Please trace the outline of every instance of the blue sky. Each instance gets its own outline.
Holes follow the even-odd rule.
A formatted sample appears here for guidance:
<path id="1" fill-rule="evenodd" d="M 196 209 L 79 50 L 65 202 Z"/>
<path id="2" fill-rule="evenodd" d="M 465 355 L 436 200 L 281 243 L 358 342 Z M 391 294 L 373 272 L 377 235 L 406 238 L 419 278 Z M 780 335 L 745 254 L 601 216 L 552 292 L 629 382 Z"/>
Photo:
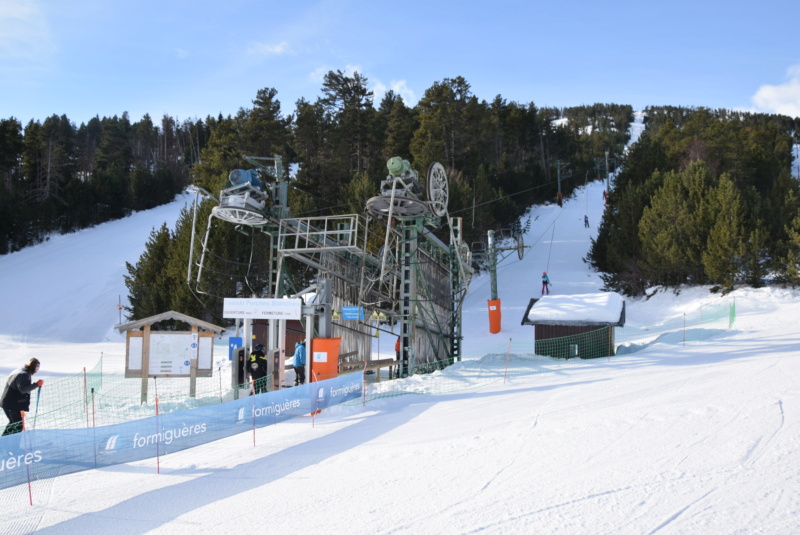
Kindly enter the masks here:
<path id="1" fill-rule="evenodd" d="M 800 1 L 768 0 L 738 5 L 725 1 L 678 0 L 669 2 L 615 1 L 408 1 L 401 3 L 359 0 L 314 1 L 86 0 L 0 0 L 0 118 L 17 117 L 22 123 L 64 113 L 77 125 L 94 116 L 116 116 L 127 111 L 134 122 L 148 112 L 155 120 L 166 114 L 182 119 L 234 113 L 241 107 L 249 108 L 259 88 L 275 87 L 285 115 L 293 112 L 298 98 L 314 101 L 320 94 L 323 75 L 330 70 L 357 71 L 367 77 L 377 103 L 389 87 L 414 105 L 434 82 L 463 75 L 478 98 L 491 101 L 497 94 L 510 101 L 560 107 L 600 102 L 630 104 L 636 109 L 661 104 L 750 110 L 800 116 Z"/>

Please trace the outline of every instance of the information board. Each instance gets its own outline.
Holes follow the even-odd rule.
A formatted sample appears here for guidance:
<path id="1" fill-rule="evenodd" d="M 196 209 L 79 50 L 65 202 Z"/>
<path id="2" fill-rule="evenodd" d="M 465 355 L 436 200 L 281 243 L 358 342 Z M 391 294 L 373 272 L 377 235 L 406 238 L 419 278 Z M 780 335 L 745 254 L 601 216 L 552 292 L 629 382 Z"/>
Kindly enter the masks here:
<path id="1" fill-rule="evenodd" d="M 197 358 L 197 377 L 212 376 L 213 348 L 213 333 L 169 332 L 150 332 L 149 339 L 149 357 L 147 365 L 147 377 L 189 377 L 191 372 L 191 362 L 193 358 Z M 142 332 L 128 332 L 128 339 L 127 358 L 125 376 L 130 377 L 141 377 L 143 370 L 144 339 Z"/>

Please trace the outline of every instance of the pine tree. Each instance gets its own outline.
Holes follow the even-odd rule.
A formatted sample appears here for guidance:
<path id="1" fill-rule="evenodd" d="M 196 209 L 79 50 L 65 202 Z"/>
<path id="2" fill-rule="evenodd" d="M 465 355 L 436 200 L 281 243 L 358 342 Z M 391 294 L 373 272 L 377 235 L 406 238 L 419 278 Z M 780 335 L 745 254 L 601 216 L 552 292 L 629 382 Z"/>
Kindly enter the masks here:
<path id="1" fill-rule="evenodd" d="M 736 279 L 743 269 L 743 262 L 742 253 L 745 247 L 744 236 L 744 211 L 738 191 L 727 173 L 720 177 L 717 187 L 710 194 L 710 214 L 715 222 L 709 234 L 706 248 L 702 255 L 706 273 L 711 282 L 723 286 L 726 292 L 732 290 Z"/>
<path id="2" fill-rule="evenodd" d="M 766 265 L 767 253 L 767 233 L 764 225 L 762 221 L 757 221 L 748 235 L 743 247 L 742 257 L 743 259 L 743 270 L 746 283 L 755 288 L 762 287 L 764 279 L 767 273 Z"/>
<path id="3" fill-rule="evenodd" d="M 685 171 L 665 173 L 662 185 L 654 195 L 650 206 L 644 209 L 639 226 L 639 235 L 645 260 L 646 275 L 652 282 L 673 286 L 685 283 L 702 284 L 706 279 L 702 258 L 712 224 L 709 214 L 706 193 L 712 181 L 711 175 L 702 161 L 691 163 Z"/>
<path id="4" fill-rule="evenodd" d="M 787 251 L 786 255 L 784 259 L 785 266 L 784 270 L 786 281 L 790 283 L 794 289 L 800 282 L 800 213 L 798 213 L 786 227 L 786 231 L 788 236 Z"/>
<path id="5" fill-rule="evenodd" d="M 167 268 L 173 242 L 173 238 L 165 223 L 158 229 L 153 228 L 145 248 L 144 252 L 135 266 L 126 261 L 126 268 L 128 275 L 123 276 L 129 292 L 129 305 L 125 308 L 128 320 L 137 320 L 165 312 L 170 310 L 170 296 L 172 291 L 176 286 L 176 281 L 168 276 Z"/>

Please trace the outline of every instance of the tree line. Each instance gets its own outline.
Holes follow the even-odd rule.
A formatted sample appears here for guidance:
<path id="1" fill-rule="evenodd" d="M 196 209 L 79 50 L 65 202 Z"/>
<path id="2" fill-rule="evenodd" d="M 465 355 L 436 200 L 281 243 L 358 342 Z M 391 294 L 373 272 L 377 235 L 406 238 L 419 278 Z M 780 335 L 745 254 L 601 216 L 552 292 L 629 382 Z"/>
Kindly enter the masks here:
<path id="1" fill-rule="evenodd" d="M 591 107 L 557 109 L 506 101 L 499 95 L 489 102 L 476 97 L 462 76 L 433 83 L 415 106 L 408 106 L 400 96 L 389 90 L 376 104 L 365 77 L 332 70 L 324 76 L 320 96 L 314 100 L 298 99 L 292 114 L 284 114 L 275 88 L 259 89 L 249 108 L 241 108 L 236 115 L 207 120 L 208 140 L 192 170 L 195 185 L 215 195 L 226 186 L 228 174 L 234 169 L 251 167 L 242 156 L 281 156 L 285 165 L 296 165 L 288 200 L 294 217 L 364 212 L 366 200 L 379 194 L 380 182 L 387 176 L 386 161 L 395 155 L 408 159 L 423 181 L 429 164 L 436 161 L 446 166 L 449 185 L 449 215 L 463 218 L 463 238 L 469 244 L 484 241 L 488 229 L 519 229 L 521 216 L 531 204 L 555 201 L 559 186 L 564 196 L 602 171 L 597 167 L 607 151 L 621 155 L 634 114 L 631 106 L 598 104 Z M 270 239 L 263 234 L 246 235 L 232 225 L 216 224 L 210 236 L 202 283 L 186 284 L 193 216 L 187 211 L 181 214 L 175 229 L 153 229 L 145 253 L 136 265 L 128 265 L 129 317 L 137 319 L 171 309 L 213 321 L 222 321 L 219 316 L 223 296 L 260 294 L 268 285 Z M 195 244 L 200 242 L 214 201 L 206 200 L 200 206 Z M 558 184 L 556 166 L 564 164 L 572 171 Z M 314 276 L 295 265 L 297 282 Z"/>
<path id="2" fill-rule="evenodd" d="M 791 176 L 793 137 L 800 133 L 800 118 L 700 108 L 654 107 L 646 110 L 646 130 L 639 140 L 631 146 L 611 189 L 597 239 L 593 241 L 587 260 L 602 276 L 608 288 L 632 295 L 642 295 L 652 286 L 676 287 L 685 284 L 709 284 L 727 293 L 737 284 L 762 286 L 766 278 L 793 285 L 800 282 L 800 209 L 797 180 Z"/>
<path id="3" fill-rule="evenodd" d="M 589 178 L 605 175 L 608 157 L 622 165 L 608 194 L 608 205 L 586 261 L 602 273 L 607 289 L 638 296 L 654 285 L 714 284 L 727 291 L 740 281 L 759 286 L 768 275 L 793 284 L 799 281 L 800 229 L 797 183 L 790 175 L 792 136 L 800 131 L 797 118 L 742 112 L 661 106 L 646 109 L 646 129 L 638 142 L 625 151 L 633 111 L 630 105 L 602 104 L 555 109 L 508 101 L 499 95 L 489 101 L 477 98 L 463 77 L 447 78 L 430 86 L 413 107 L 390 90 L 376 104 L 365 77 L 332 70 L 324 77 L 320 96 L 313 100 L 299 99 L 290 115 L 283 112 L 276 88 L 260 89 L 251 104 L 232 115 L 182 122 L 165 115 L 157 125 L 147 116 L 132 124 L 127 116 L 93 119 L 77 128 L 63 114 L 23 125 L 15 118 L 0 120 L 0 254 L 42 241 L 51 232 L 69 232 L 169 201 L 190 182 L 214 195 L 225 188 L 230 170 L 251 167 L 243 156 L 281 156 L 285 166 L 293 168 L 289 201 L 293 217 L 363 212 L 366 200 L 378 194 L 388 157 L 403 156 L 423 177 L 431 161 L 444 164 L 449 180 L 449 215 L 464 218 L 464 240 L 469 244 L 484 241 L 488 229 L 521 228 L 520 218 L 531 204 L 555 201 L 557 190 L 568 196 Z M 129 319 L 139 319 L 171 309 L 219 323 L 223 296 L 259 294 L 267 287 L 270 246 L 267 235 L 243 233 L 233 225 L 218 224 L 210 235 L 203 282 L 186 284 L 192 238 L 197 249 L 215 201 L 204 199 L 199 207 L 197 236 L 192 236 L 192 214 L 184 209 L 174 229 L 154 227 L 140 261 L 128 265 Z M 314 274 L 297 272 L 297 281 L 309 280 Z"/>
<path id="4" fill-rule="evenodd" d="M 23 127 L 17 118 L 0 119 L 0 254 L 6 254 L 40 242 L 52 233 L 67 233 L 128 215 L 131 211 L 151 208 L 169 201 L 190 182 L 191 170 L 208 138 L 210 129 L 201 121 L 180 122 L 165 115 L 158 125 L 147 115 L 133 124 L 126 113 L 119 117 L 96 117 L 76 127 L 65 115 L 52 115 L 42 122 L 31 120 Z"/>

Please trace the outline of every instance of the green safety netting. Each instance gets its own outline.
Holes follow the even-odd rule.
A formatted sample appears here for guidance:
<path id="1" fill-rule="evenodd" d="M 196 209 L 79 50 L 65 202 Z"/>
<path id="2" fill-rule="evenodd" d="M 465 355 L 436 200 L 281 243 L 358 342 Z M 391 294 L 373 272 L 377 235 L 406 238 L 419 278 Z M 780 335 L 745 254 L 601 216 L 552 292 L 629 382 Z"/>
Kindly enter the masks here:
<path id="1" fill-rule="evenodd" d="M 461 362 L 439 361 L 414 369 L 415 373 L 401 381 L 393 381 L 386 367 L 365 377 L 368 383 L 365 396 L 366 401 L 387 397 L 412 394 L 439 394 L 472 389 L 515 376 L 554 372 L 566 366 L 579 366 L 588 359 L 641 352 L 665 345 L 676 345 L 706 340 L 729 329 L 735 320 L 735 303 L 706 306 L 660 324 L 646 327 L 632 326 L 605 328 L 577 335 L 547 340 L 506 341 L 481 350 L 481 355 L 465 355 Z M 142 379 L 124 378 L 125 355 L 104 354 L 93 368 L 74 375 L 48 381 L 37 401 L 33 401 L 26 425 L 38 429 L 69 429 L 116 424 L 152 416 L 156 414 L 156 395 L 160 414 L 227 402 L 248 393 L 250 384 L 230 386 L 230 369 L 214 368 L 212 377 L 197 377 L 194 396 L 189 396 L 189 380 L 185 378 L 148 378 L 146 400 L 142 400 Z"/>

